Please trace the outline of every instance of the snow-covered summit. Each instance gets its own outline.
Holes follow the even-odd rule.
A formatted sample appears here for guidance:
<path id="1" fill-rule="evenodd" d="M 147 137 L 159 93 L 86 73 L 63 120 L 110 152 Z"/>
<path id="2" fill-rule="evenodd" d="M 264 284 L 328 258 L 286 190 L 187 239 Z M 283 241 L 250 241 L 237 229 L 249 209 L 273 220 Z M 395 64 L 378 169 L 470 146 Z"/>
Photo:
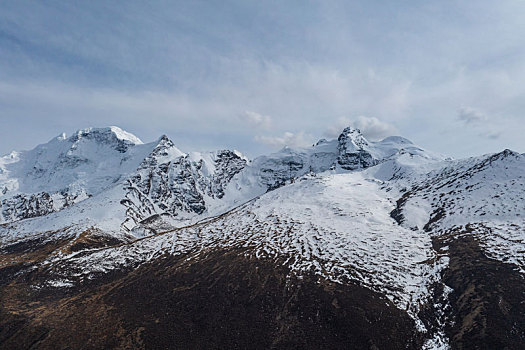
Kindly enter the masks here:
<path id="1" fill-rule="evenodd" d="M 153 145 L 144 145 L 139 138 L 116 127 L 90 128 L 79 130 L 69 137 L 63 134 L 28 151 L 14 152 L 0 158 L 0 222 L 9 222 L 48 214 L 84 200 L 113 186 L 137 169 L 140 163 L 151 151 Z"/>
<path id="2" fill-rule="evenodd" d="M 90 192 L 98 192 L 121 176 L 135 169 L 139 163 L 136 159 L 143 157 L 148 147 L 135 147 L 143 144 L 140 139 L 116 127 L 107 128 L 92 128 L 79 130 L 67 139 L 64 134 L 29 151 L 14 153 L 0 158 L 0 187 L 3 191 L 3 195 L 17 193 L 32 193 L 42 191 L 58 191 L 70 186 L 78 186 L 83 187 Z"/>
<path id="3" fill-rule="evenodd" d="M 369 145 L 369 143 L 362 134 L 360 130 L 356 128 L 352 127 L 346 127 L 338 137 L 338 141 L 342 144 L 344 143 L 347 149 L 356 151 L 358 150 L 362 150 L 366 149 Z"/>
<path id="4" fill-rule="evenodd" d="M 278 187 L 291 179 L 310 173 L 320 173 L 330 170 L 338 172 L 354 171 L 371 167 L 390 160 L 396 160 L 408 156 L 416 163 L 429 163 L 443 161 L 444 157 L 428 151 L 399 136 L 388 137 L 381 141 L 376 142 L 367 140 L 358 128 L 346 127 L 337 139 L 330 140 L 322 139 L 311 147 L 303 148 L 294 148 L 286 147 L 275 153 L 255 159 L 247 170 L 259 174 L 257 177 L 270 189 Z"/>
<path id="5" fill-rule="evenodd" d="M 101 141 L 105 140 L 116 139 L 129 143 L 136 145 L 139 144 L 143 144 L 143 142 L 136 136 L 128 132 L 127 132 L 116 126 L 109 126 L 111 127 L 99 128 L 94 128 L 92 127 L 84 129 L 79 130 L 71 137 L 78 139 L 83 138 L 96 138 Z"/>

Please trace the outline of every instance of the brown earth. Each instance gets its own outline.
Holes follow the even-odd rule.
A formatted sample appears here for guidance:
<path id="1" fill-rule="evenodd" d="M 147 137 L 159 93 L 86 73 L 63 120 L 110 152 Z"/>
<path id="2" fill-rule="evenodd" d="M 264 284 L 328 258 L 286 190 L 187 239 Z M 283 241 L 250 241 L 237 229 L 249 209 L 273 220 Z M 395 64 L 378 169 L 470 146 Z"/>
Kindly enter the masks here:
<path id="1" fill-rule="evenodd" d="M 249 248 L 235 248 L 163 257 L 134 269 L 116 271 L 76 285 L 71 288 L 51 288 L 45 283 L 58 267 L 34 268 L 53 251 L 69 252 L 85 248 L 98 248 L 123 242 L 98 241 L 95 232 L 87 232 L 75 239 L 50 242 L 31 241 L 4 248 L 0 253 L 0 349 L 306 349 L 419 349 L 424 341 L 423 335 L 417 332 L 411 318 L 382 295 L 348 280 L 345 284 L 334 283 L 312 274 L 300 278 L 294 275 L 284 263 L 288 257 L 272 259 L 255 259 Z M 420 316 L 431 332 L 439 328 L 437 320 L 442 321 L 452 349 L 525 349 L 525 279 L 514 266 L 487 257 L 480 246 L 472 229 L 468 227 L 433 238 L 434 249 L 449 256 L 451 264 L 442 272 L 442 281 L 453 289 L 445 301 L 442 284 L 436 283 L 434 300 L 423 307 Z"/>
<path id="2" fill-rule="evenodd" d="M 512 264 L 507 264 L 490 258 L 484 253 L 471 229 L 467 226 L 464 230 L 448 234 L 435 239 L 434 244 L 438 249 L 448 244 L 450 261 L 449 266 L 443 272 L 442 276 L 443 282 L 453 289 L 449 296 L 450 307 L 446 311 L 446 316 L 448 320 L 445 330 L 450 339 L 450 344 L 453 349 L 525 349 L 525 279 Z"/>
<path id="3" fill-rule="evenodd" d="M 0 347 L 8 349 L 98 349 L 102 348 L 131 349 L 383 349 L 419 349 L 424 339 L 416 332 L 412 319 L 383 296 L 353 283 L 336 284 L 312 275 L 302 278 L 292 277 L 282 259 L 268 260 L 250 258 L 243 249 L 211 251 L 195 256 L 164 257 L 130 272 L 108 275 L 92 284 L 69 289 L 31 288 L 43 278 L 36 272 L 23 274 L 0 288 Z"/>

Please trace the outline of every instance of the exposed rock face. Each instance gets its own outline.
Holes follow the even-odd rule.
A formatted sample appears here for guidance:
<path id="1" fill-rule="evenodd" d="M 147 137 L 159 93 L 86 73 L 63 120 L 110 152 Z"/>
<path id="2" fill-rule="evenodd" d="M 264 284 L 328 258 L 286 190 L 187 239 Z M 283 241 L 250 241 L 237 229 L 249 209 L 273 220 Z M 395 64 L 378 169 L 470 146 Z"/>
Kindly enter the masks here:
<path id="1" fill-rule="evenodd" d="M 329 170 L 355 171 L 368 168 L 398 156 L 405 154 L 416 156 L 423 156 L 434 157 L 416 146 L 407 139 L 400 137 L 390 137 L 378 142 L 370 142 L 362 135 L 360 130 L 352 127 L 344 128 L 338 139 L 329 141 L 322 139 L 309 149 L 293 149 L 286 147 L 277 153 L 254 160 L 253 166 L 258 168 L 261 181 L 270 190 L 277 188 L 296 178 L 309 173 L 321 173 Z"/>
<path id="2" fill-rule="evenodd" d="M 350 127 L 343 130 L 342 134 L 338 137 L 338 149 L 339 153 L 337 161 L 341 168 L 348 170 L 354 170 L 362 168 L 367 168 L 376 164 L 380 161 L 374 158 L 368 150 L 370 146 L 367 140 L 362 135 L 359 129 Z"/>
<path id="3" fill-rule="evenodd" d="M 150 155 L 146 157 L 137 170 L 136 174 L 132 175 L 127 181 L 128 185 L 128 191 L 127 199 L 134 195 L 142 202 L 146 200 L 150 202 L 148 207 L 158 205 L 160 209 L 165 211 L 173 215 L 177 215 L 177 211 L 186 211 L 198 213 L 202 213 L 205 208 L 204 201 L 202 195 L 197 188 L 197 179 L 198 175 L 187 156 L 180 152 L 166 136 L 163 136 L 155 148 Z"/>
<path id="4" fill-rule="evenodd" d="M 89 197 L 83 190 L 77 193 L 73 190 L 67 188 L 61 191 L 51 194 L 43 192 L 32 194 L 20 194 L 1 200 L 0 222 L 12 222 L 20 220 L 42 216 L 65 208 Z"/>
<path id="5" fill-rule="evenodd" d="M 259 169 L 259 175 L 263 183 L 271 190 L 279 187 L 299 177 L 308 173 L 320 173 L 329 170 L 341 169 L 346 170 L 355 170 L 369 167 L 376 164 L 380 161 L 372 157 L 368 149 L 372 147 L 357 128 L 348 127 L 342 132 L 337 140 L 328 141 L 324 139 L 320 140 L 311 149 L 294 149 L 286 147 L 277 153 L 269 156 L 264 156 L 254 161 L 254 165 Z"/>
<path id="6" fill-rule="evenodd" d="M 215 169 L 213 173 L 206 176 L 203 170 L 206 165 L 203 159 L 199 160 L 197 167 L 197 169 L 202 175 L 200 177 L 201 187 L 205 189 L 208 196 L 220 199 L 224 196 L 225 187 L 226 188 L 235 175 L 242 171 L 247 166 L 247 160 L 241 156 L 236 152 L 228 150 L 221 150 L 216 153 L 214 164 Z"/>
<path id="7" fill-rule="evenodd" d="M 168 214 L 175 217 L 182 213 L 201 214 L 206 210 L 206 197 L 221 199 L 224 195 L 224 190 L 234 176 L 246 166 L 247 161 L 233 151 L 223 150 L 213 153 L 191 157 L 177 149 L 171 140 L 163 136 L 151 153 L 140 165 L 135 174 L 127 180 L 126 189 L 126 197 L 120 202 L 127 207 L 128 226 L 136 224 L 152 215 L 159 214 Z"/>
<path id="8" fill-rule="evenodd" d="M 289 148 L 285 148 L 274 156 L 262 157 L 256 160 L 258 172 L 257 176 L 260 177 L 262 183 L 266 186 L 268 190 L 272 190 L 282 186 L 296 178 L 306 173 L 307 169 L 306 165 L 309 161 L 308 154 L 301 153 Z"/>
<path id="9" fill-rule="evenodd" d="M 2 200 L 2 221 L 8 221 L 10 222 L 28 218 L 40 216 L 48 214 L 54 211 L 53 201 L 48 193 L 42 191 L 42 193 L 30 195 L 31 196 L 18 195 Z"/>

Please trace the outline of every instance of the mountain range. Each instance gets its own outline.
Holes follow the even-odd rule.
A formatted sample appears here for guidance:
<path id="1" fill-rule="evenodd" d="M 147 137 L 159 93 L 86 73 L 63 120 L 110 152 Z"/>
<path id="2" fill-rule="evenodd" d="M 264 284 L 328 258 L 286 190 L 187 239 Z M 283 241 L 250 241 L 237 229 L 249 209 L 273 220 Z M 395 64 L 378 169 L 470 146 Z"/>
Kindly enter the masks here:
<path id="1" fill-rule="evenodd" d="M 510 150 L 458 160 L 433 153 L 397 135 L 378 141 L 367 140 L 357 128 L 345 128 L 336 140 L 321 140 L 307 148 L 288 148 L 251 160 L 236 150 L 185 153 L 165 135 L 150 144 L 117 127 L 81 129 L 69 137 L 63 134 L 29 151 L 13 152 L 0 158 L 0 349 L 98 349 L 102 348 L 257 349 L 524 349 L 525 341 L 525 155 Z"/>

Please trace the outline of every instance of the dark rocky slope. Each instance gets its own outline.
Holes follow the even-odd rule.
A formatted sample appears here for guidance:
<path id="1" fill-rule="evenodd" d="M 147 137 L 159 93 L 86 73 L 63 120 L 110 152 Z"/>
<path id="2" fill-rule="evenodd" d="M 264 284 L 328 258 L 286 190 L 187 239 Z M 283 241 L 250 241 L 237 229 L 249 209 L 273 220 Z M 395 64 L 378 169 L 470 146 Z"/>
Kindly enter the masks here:
<path id="1" fill-rule="evenodd" d="M 282 257 L 279 261 L 248 258 L 242 249 L 208 251 L 195 256 L 166 257 L 142 266 L 134 271 L 114 273 L 96 281 L 68 290 L 47 289 L 33 290 L 29 285 L 45 277 L 36 272 L 25 274 L 3 285 L 1 291 L 0 343 L 3 348 L 16 349 L 36 348 L 41 349 L 98 349 L 102 348 L 191 349 L 418 349 L 424 339 L 415 329 L 413 320 L 381 295 L 353 283 L 337 284 L 312 275 L 300 279 L 291 277 Z"/>

